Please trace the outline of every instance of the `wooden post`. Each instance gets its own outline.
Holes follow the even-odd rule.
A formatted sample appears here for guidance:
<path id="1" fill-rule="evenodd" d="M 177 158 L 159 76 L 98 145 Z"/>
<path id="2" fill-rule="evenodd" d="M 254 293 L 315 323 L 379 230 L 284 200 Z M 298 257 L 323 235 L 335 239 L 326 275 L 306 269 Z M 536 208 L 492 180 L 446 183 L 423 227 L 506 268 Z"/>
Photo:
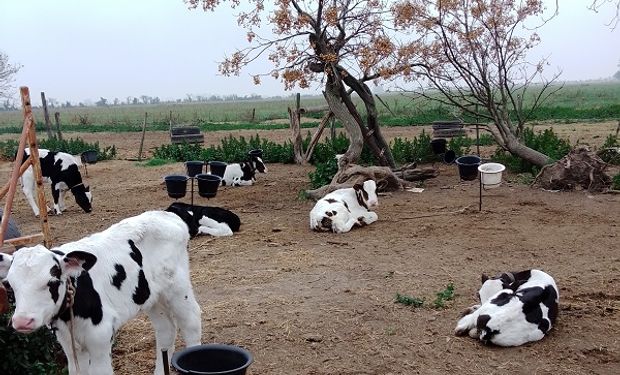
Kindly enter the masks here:
<path id="1" fill-rule="evenodd" d="M 142 130 L 141 142 L 140 143 L 139 150 L 138 161 L 141 161 L 142 157 L 143 145 L 145 137 L 146 126 L 147 122 L 147 117 L 148 113 L 146 112 L 145 112 L 143 125 Z"/>
<path id="2" fill-rule="evenodd" d="M 20 91 L 22 99 L 22 105 L 24 113 L 24 117 L 29 119 L 28 140 L 29 142 L 30 156 L 32 163 L 37 192 L 39 209 L 39 217 L 44 237 L 44 245 L 51 249 L 52 243 L 47 213 L 47 204 L 45 198 L 42 172 L 41 169 L 36 136 L 35 124 L 30 101 L 29 91 L 27 87 L 21 87 Z"/>
<path id="3" fill-rule="evenodd" d="M 55 112 L 55 115 L 54 113 L 56 127 L 58 139 L 62 141 L 62 135 L 60 127 L 60 114 L 59 112 Z"/>
<path id="4" fill-rule="evenodd" d="M 289 114 L 290 126 L 293 134 L 293 138 L 292 143 L 293 143 L 294 159 L 296 164 L 304 164 L 305 162 L 303 151 L 302 139 L 300 131 L 300 124 L 297 116 L 298 112 L 289 107 L 288 110 Z"/>
<path id="5" fill-rule="evenodd" d="M 333 113 L 329 110 L 323 117 L 319 126 L 317 130 L 313 136 L 310 142 L 306 151 L 305 157 L 305 161 L 308 162 L 312 155 L 314 149 L 323 131 L 327 124 L 333 117 Z"/>
<path id="6" fill-rule="evenodd" d="M 51 123 L 48 111 L 47 104 L 44 92 L 41 92 L 41 97 L 44 114 L 44 117 L 46 128 L 48 139 L 52 139 L 53 138 L 53 134 L 51 128 Z"/>
<path id="7" fill-rule="evenodd" d="M 300 93 L 297 93 L 296 96 L 296 107 L 295 111 L 297 118 L 297 123 L 300 124 L 301 124 L 301 115 L 300 108 L 301 110 L 300 101 Z"/>
<path id="8" fill-rule="evenodd" d="M 20 87 L 24 122 L 16 157 L 11 175 L 11 178 L 5 193 L 3 188 L 3 194 L 7 194 L 7 199 L 0 229 L 0 244 L 4 245 L 5 243 L 24 244 L 36 241 L 43 237 L 45 246 L 49 248 L 52 246 L 51 237 L 47 215 L 45 197 L 43 189 L 43 182 L 36 139 L 35 125 L 28 88 L 26 87 Z M 42 229 L 42 233 L 10 240 L 12 242 L 4 241 L 4 234 L 8 225 L 10 215 L 18 178 L 30 164 L 32 165 L 38 193 L 40 212 L 40 218 Z M 28 160 L 22 164 L 26 141 L 28 141 L 30 152 L 30 156 Z M 3 247 L 2 252 L 8 252 Z"/>
<path id="9" fill-rule="evenodd" d="M 251 122 L 254 123 L 255 121 L 255 113 L 256 109 L 254 108 L 252 109 Z"/>

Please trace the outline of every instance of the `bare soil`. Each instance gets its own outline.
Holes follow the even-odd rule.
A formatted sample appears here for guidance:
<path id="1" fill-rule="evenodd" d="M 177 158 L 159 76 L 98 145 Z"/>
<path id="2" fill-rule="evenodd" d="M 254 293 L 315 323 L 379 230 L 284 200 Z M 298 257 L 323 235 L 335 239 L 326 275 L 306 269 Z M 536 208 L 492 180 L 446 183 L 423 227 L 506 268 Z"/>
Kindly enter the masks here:
<path id="1" fill-rule="evenodd" d="M 620 374 L 620 195 L 591 195 L 585 192 L 555 193 L 530 188 L 509 174 L 500 188 L 482 192 L 482 211 L 478 211 L 479 182 L 460 182 L 456 166 L 439 164 L 440 177 L 426 181 L 422 194 L 403 191 L 380 196 L 379 222 L 341 235 L 309 231 L 308 214 L 314 203 L 299 199 L 298 193 L 308 187 L 309 166 L 272 164 L 253 187 L 222 187 L 215 198 L 208 201 L 195 194 L 194 203 L 227 207 L 242 217 L 241 231 L 228 238 L 199 237 L 190 242 L 193 287 L 203 311 L 203 343 L 230 343 L 247 348 L 255 357 L 248 374 L 498 374 Z M 539 267 L 554 276 L 560 289 L 560 311 L 557 325 L 544 340 L 516 348 L 487 347 L 470 338 L 454 337 L 453 330 L 460 313 L 474 303 L 482 272 L 491 274 Z M 145 168 L 125 159 L 89 164 L 87 181 L 94 194 L 94 211 L 84 214 L 69 196 L 67 212 L 49 219 L 55 244 L 71 241 L 101 230 L 122 219 L 150 209 L 162 209 L 172 202 L 165 191 L 163 175 L 185 172 L 181 163 Z M 147 374 L 154 369 L 154 334 L 147 319 L 141 316 L 124 326 L 113 350 L 116 374 Z M 78 134 L 87 141 L 99 141 L 102 146 L 116 144 L 121 158 L 137 157 L 139 134 Z M 597 145 L 615 129 L 615 123 L 558 126 L 561 131 Z M 22 194 L 17 192 L 13 213 L 25 234 L 39 232 L 38 223 Z M 457 296 L 442 309 L 433 308 L 433 301 L 449 282 L 454 284 Z M 396 293 L 425 298 L 424 307 L 414 308 L 395 303 Z M 245 135 L 257 134 L 279 141 L 291 136 L 287 130 L 265 132 L 229 132 Z M 169 142 L 167 134 L 147 133 L 146 150 Z M 415 135 L 419 128 L 386 128 L 386 138 Z M 216 142 L 228 132 L 206 133 L 207 142 Z M 1 161 L 0 172 L 8 176 L 12 165 Z"/>

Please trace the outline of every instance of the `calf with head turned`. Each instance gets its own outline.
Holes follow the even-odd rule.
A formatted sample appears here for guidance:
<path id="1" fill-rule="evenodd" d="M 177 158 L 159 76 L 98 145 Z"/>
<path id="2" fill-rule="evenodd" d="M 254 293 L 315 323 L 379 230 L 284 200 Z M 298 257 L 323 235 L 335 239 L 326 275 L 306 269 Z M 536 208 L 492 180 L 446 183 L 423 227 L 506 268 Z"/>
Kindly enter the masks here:
<path id="1" fill-rule="evenodd" d="M 232 236 L 234 232 L 238 232 L 241 224 L 239 217 L 231 211 L 223 208 L 206 206 L 192 205 L 180 202 L 174 202 L 165 210 L 176 214 L 188 225 L 189 233 L 192 238 L 199 234 L 206 234 L 214 236 Z"/>
<path id="2" fill-rule="evenodd" d="M 251 160 L 238 163 L 232 163 L 227 165 L 222 180 L 222 186 L 251 186 L 256 180 L 255 176 L 257 171 L 260 173 L 267 173 L 267 168 L 263 161 L 260 157 L 251 154 L 250 159 Z"/>
<path id="3" fill-rule="evenodd" d="M 89 187 L 84 185 L 81 174 L 78 167 L 78 162 L 72 155 L 61 152 L 56 152 L 43 149 L 38 149 L 42 175 L 47 181 L 51 181 L 52 195 L 54 203 L 54 210 L 55 214 L 61 214 L 65 209 L 65 194 L 67 190 L 70 190 L 74 196 L 77 204 L 86 212 L 91 212 L 92 208 L 92 196 Z M 35 187 L 36 188 L 33 168 L 31 165 L 24 173 L 21 178 L 22 189 L 36 216 L 38 216 L 40 211 L 34 197 Z M 24 152 L 23 161 L 25 162 L 30 155 L 30 151 L 27 147 Z"/>
<path id="4" fill-rule="evenodd" d="M 189 235 L 186 224 L 175 214 L 162 211 L 149 211 L 124 220 L 99 233 L 49 250 L 41 245 L 19 249 L 12 257 L 5 254 L 0 258 L 0 276 L 9 282 L 15 294 L 15 309 L 12 319 L 12 326 L 18 332 L 29 333 L 45 325 L 53 328 L 67 358 L 70 375 L 81 374 L 113 375 L 111 350 L 115 335 L 122 325 L 143 310 L 150 318 L 155 330 L 157 353 L 155 374 L 163 374 L 162 349 L 172 353 L 179 328 L 187 346 L 199 345 L 201 338 L 201 311 L 192 291 L 187 250 Z M 73 304 L 68 303 L 73 293 Z"/>
<path id="5" fill-rule="evenodd" d="M 336 233 L 344 233 L 349 231 L 355 226 L 364 226 L 375 222 L 378 218 L 377 214 L 369 209 L 378 206 L 378 198 L 376 192 L 376 184 L 374 180 L 367 180 L 362 184 L 358 183 L 350 188 L 339 189 L 326 195 L 317 202 L 310 213 L 310 229 L 317 231 L 332 231 Z"/>
<path id="6" fill-rule="evenodd" d="M 543 271 L 533 269 L 524 271 L 503 273 L 493 278 L 482 275 L 482 286 L 479 291 L 480 305 L 475 305 L 469 308 L 458 322 L 455 331 L 456 335 L 468 335 L 473 338 L 477 338 L 486 344 L 494 344 L 500 346 L 518 346 L 529 342 L 541 340 L 553 327 L 558 313 L 559 291 L 553 278 Z"/>

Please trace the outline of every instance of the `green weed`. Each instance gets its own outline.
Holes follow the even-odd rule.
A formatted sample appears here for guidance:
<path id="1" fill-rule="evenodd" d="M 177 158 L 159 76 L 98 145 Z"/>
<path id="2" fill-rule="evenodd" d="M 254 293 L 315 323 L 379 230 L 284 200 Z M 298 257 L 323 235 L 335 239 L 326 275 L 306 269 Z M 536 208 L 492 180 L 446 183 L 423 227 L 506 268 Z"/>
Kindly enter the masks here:
<path id="1" fill-rule="evenodd" d="M 402 295 L 398 293 L 396 293 L 395 300 L 396 303 L 399 303 L 408 306 L 412 306 L 418 308 L 418 307 L 422 307 L 424 303 L 424 299 L 406 295 Z"/>
<path id="2" fill-rule="evenodd" d="M 453 284 L 454 283 L 449 283 L 444 290 L 441 291 L 436 293 L 436 298 L 433 302 L 433 306 L 438 309 L 443 308 L 445 308 L 446 304 L 446 301 L 449 301 L 454 299 L 455 293 L 455 288 Z"/>

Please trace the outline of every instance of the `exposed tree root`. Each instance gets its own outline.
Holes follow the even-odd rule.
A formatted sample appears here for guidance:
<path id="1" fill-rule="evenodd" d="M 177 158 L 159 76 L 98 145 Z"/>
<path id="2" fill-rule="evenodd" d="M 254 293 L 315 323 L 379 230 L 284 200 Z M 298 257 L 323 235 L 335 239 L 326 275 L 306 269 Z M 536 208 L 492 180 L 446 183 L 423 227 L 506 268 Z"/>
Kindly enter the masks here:
<path id="1" fill-rule="evenodd" d="M 430 167 L 421 169 L 416 168 L 416 164 L 411 164 L 394 171 L 388 167 L 376 166 L 372 166 L 366 167 L 349 163 L 345 156 L 341 156 L 338 161 L 338 171 L 329 185 L 323 186 L 317 189 L 306 191 L 307 196 L 315 200 L 317 200 L 329 193 L 338 189 L 351 187 L 355 184 L 371 179 L 377 183 L 377 192 L 394 191 L 415 186 L 414 181 L 419 181 L 435 177 L 439 174 L 438 170 Z"/>
<path id="2" fill-rule="evenodd" d="M 589 191 L 603 191 L 609 189 L 611 185 L 611 177 L 605 173 L 608 165 L 585 145 L 579 145 L 567 155 L 555 163 L 545 166 L 536 177 L 532 185 L 551 190 L 566 190 L 585 189 Z"/>

